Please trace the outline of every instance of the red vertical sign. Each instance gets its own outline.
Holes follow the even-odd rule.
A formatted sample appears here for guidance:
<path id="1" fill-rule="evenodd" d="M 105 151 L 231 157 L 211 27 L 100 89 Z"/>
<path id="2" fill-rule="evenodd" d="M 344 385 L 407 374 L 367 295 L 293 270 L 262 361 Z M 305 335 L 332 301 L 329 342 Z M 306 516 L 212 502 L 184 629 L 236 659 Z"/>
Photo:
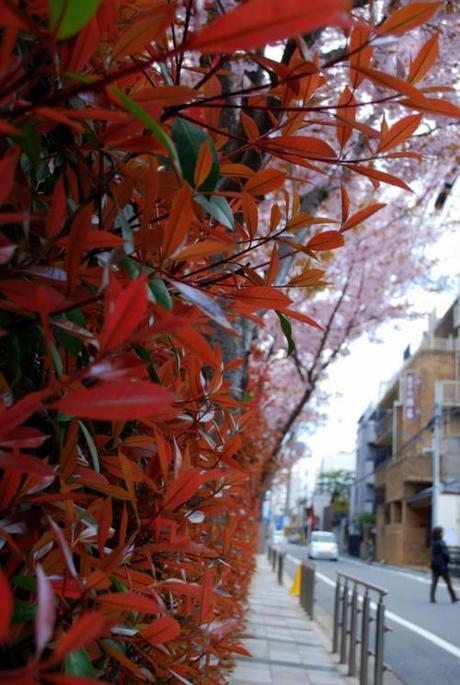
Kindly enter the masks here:
<path id="1" fill-rule="evenodd" d="M 414 372 L 406 372 L 405 377 L 404 409 L 404 420 L 409 421 L 415 420 L 416 416 L 416 378 Z"/>

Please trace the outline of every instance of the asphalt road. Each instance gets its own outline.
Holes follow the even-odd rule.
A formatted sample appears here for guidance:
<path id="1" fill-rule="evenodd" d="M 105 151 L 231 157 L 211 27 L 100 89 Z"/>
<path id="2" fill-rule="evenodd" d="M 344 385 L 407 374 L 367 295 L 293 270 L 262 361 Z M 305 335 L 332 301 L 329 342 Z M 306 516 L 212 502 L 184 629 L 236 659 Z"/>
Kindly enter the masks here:
<path id="1" fill-rule="evenodd" d="M 436 604 L 429 604 L 429 575 L 421 572 L 408 572 L 343 557 L 338 562 L 324 561 L 315 561 L 317 583 L 315 590 L 316 601 L 327 612 L 332 615 L 334 590 L 337 570 L 386 588 L 389 592 L 386 599 L 387 615 L 387 624 L 393 631 L 386 634 L 385 661 L 404 685 L 460 685 L 460 602 L 451 604 L 444 581 L 440 580 L 437 589 Z M 283 548 L 287 554 L 300 559 L 306 559 L 306 548 L 286 543 Z M 287 559 L 285 563 L 286 573 L 292 577 L 296 569 L 296 563 Z M 454 585 L 460 598 L 460 581 L 456 578 Z"/>

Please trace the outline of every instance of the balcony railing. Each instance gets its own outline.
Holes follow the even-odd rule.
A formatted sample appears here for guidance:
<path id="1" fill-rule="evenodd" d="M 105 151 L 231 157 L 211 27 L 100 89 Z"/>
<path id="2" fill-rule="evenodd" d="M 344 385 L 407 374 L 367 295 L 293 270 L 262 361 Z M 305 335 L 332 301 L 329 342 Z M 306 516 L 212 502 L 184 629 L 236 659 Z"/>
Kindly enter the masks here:
<path id="1" fill-rule="evenodd" d="M 449 352 L 460 351 L 460 338 L 456 337 L 457 338 L 452 337 L 444 338 L 436 337 L 425 335 L 420 345 L 420 349 L 431 350 L 436 350 Z"/>
<path id="2" fill-rule="evenodd" d="M 460 381 L 454 381 L 446 380 L 444 381 L 438 381 L 436 384 L 436 400 L 440 402 L 444 405 L 448 405 L 453 406 L 460 405 Z"/>
<path id="3" fill-rule="evenodd" d="M 386 438 L 391 440 L 393 432 L 393 409 L 379 410 L 375 415 L 375 436 L 376 442 L 380 442 Z"/>

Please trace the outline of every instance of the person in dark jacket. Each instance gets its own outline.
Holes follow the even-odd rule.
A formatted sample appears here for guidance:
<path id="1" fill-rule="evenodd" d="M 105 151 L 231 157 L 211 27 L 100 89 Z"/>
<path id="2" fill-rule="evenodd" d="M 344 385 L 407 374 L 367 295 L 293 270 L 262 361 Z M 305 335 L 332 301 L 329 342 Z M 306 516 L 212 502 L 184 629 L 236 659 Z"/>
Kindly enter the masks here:
<path id="1" fill-rule="evenodd" d="M 435 527 L 432 532 L 432 561 L 431 563 L 432 577 L 430 600 L 433 604 L 435 601 L 435 593 L 439 577 L 442 577 L 446 583 L 452 602 L 458 601 L 449 576 L 448 566 L 450 559 L 447 547 L 443 539 L 443 529 L 440 527 Z"/>

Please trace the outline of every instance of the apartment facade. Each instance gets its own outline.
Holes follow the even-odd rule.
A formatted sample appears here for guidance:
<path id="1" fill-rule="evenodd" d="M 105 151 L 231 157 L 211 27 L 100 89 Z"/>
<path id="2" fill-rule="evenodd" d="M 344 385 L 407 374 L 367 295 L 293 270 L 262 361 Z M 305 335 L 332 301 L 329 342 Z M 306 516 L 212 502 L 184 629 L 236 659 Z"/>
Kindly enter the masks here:
<path id="1" fill-rule="evenodd" d="M 448 544 L 460 546 L 460 302 L 458 298 L 439 321 L 432 320 L 420 346 L 414 354 L 408 355 L 401 369 L 388 383 L 382 396 L 366 420 L 372 422 L 373 435 L 368 445 L 374 459 L 374 481 L 376 520 L 376 558 L 389 564 L 402 565 L 428 565 L 430 560 L 430 533 L 433 523 L 444 526 Z"/>

